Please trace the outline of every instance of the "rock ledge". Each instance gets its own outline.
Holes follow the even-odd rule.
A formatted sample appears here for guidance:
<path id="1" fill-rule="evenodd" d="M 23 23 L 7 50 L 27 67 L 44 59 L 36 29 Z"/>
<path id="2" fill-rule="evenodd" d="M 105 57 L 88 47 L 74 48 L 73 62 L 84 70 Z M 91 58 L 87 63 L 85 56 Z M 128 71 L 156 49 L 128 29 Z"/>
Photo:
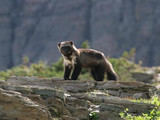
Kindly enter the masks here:
<path id="1" fill-rule="evenodd" d="M 153 108 L 155 106 L 149 104 L 132 102 L 124 98 L 149 98 L 153 95 L 156 90 L 156 88 L 152 85 L 140 82 L 121 82 L 107 81 L 103 82 L 89 81 L 71 81 L 63 80 L 55 78 L 48 79 L 35 77 L 12 77 L 4 82 L 0 82 L 0 111 L 1 109 L 0 115 L 2 120 L 9 120 L 13 119 L 24 120 L 80 120 L 89 120 L 89 112 L 97 111 L 99 116 L 101 120 L 121 120 L 119 113 L 120 112 L 129 107 L 130 112 L 136 114 L 140 114 L 145 111 Z"/>

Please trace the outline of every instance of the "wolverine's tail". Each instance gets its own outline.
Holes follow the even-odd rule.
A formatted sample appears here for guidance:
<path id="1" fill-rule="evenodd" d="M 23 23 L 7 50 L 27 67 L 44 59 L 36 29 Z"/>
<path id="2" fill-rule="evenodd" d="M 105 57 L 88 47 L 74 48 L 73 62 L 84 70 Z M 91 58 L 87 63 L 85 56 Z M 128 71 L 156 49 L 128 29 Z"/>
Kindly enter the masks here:
<path id="1" fill-rule="evenodd" d="M 109 80 L 113 80 L 117 81 L 118 79 L 118 78 L 115 72 L 111 72 L 107 71 L 107 79 Z"/>
<path id="2" fill-rule="evenodd" d="M 109 61 L 105 61 L 107 62 L 107 70 L 106 68 L 107 78 L 109 80 L 113 80 L 117 81 L 118 80 L 118 76 L 114 70 L 111 63 Z"/>

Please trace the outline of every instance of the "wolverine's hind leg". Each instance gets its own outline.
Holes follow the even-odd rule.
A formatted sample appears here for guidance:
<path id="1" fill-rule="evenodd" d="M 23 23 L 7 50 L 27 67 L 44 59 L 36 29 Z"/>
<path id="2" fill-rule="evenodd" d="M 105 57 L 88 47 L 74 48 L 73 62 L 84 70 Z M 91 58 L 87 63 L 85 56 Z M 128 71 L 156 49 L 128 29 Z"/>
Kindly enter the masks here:
<path id="1" fill-rule="evenodd" d="M 105 72 L 105 68 L 103 66 L 99 66 L 96 70 L 97 77 L 97 81 L 103 81 Z"/>
<path id="2" fill-rule="evenodd" d="M 105 70 L 104 66 L 98 65 L 100 66 L 95 67 L 95 69 L 91 71 L 91 73 L 93 77 L 96 81 L 103 81 L 105 72 Z"/>

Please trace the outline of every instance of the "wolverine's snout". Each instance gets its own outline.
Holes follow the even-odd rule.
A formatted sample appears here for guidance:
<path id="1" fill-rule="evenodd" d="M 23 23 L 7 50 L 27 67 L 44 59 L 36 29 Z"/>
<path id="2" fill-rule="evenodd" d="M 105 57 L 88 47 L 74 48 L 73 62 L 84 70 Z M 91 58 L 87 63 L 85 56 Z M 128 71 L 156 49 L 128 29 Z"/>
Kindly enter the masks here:
<path id="1" fill-rule="evenodd" d="M 61 50 L 62 54 L 65 54 L 63 55 L 67 54 L 71 54 L 72 50 L 73 49 L 69 46 L 63 46 L 65 47 L 61 47 Z"/>

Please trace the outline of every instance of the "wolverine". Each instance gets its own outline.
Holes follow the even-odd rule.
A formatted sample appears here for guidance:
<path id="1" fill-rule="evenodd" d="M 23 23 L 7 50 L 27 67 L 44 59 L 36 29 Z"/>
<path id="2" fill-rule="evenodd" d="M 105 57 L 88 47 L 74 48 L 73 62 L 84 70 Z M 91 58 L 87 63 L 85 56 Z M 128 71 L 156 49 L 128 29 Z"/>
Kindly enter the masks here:
<path id="1" fill-rule="evenodd" d="M 114 70 L 111 64 L 106 58 L 103 53 L 93 49 L 77 49 L 72 41 L 64 41 L 59 43 L 58 44 L 58 48 L 64 59 L 64 67 L 65 65 L 64 72 L 64 79 L 66 80 L 77 80 L 80 73 L 82 69 L 82 67 L 89 68 L 91 72 L 92 77 L 97 81 L 103 81 L 105 73 L 107 74 L 107 79 L 110 80 L 117 80 L 117 75 Z M 71 79 L 70 79 L 70 75 L 72 71 Z"/>

